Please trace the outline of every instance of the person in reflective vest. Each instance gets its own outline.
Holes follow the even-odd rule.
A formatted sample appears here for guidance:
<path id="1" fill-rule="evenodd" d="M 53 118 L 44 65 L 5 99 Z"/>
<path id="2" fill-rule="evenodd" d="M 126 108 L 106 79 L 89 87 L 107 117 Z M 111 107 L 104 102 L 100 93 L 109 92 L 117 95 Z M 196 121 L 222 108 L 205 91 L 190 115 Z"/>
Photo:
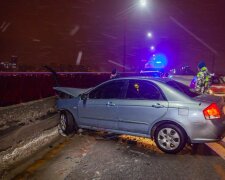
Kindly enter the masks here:
<path id="1" fill-rule="evenodd" d="M 211 80 L 211 76 L 207 68 L 205 63 L 203 61 L 199 63 L 198 66 L 198 70 L 199 72 L 197 74 L 196 89 L 197 92 L 202 93 L 208 93 L 208 91 L 210 84 Z"/>

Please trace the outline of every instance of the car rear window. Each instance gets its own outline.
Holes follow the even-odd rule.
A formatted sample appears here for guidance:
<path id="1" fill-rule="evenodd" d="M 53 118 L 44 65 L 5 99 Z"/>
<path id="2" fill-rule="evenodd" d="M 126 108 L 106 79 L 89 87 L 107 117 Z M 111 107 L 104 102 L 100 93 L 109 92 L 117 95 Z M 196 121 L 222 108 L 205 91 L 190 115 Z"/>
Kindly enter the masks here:
<path id="1" fill-rule="evenodd" d="M 188 96 L 192 98 L 200 95 L 189 88 L 189 87 L 179 82 L 173 81 L 169 81 L 167 82 L 166 83 L 166 84 L 173 88 L 174 88 L 179 91 L 182 92 Z"/>

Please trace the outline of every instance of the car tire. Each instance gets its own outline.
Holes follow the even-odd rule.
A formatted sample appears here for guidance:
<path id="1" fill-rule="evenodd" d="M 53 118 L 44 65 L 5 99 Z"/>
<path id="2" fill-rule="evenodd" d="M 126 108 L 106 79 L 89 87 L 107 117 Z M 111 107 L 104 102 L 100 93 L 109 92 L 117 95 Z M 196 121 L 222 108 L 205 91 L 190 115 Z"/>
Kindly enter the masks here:
<path id="1" fill-rule="evenodd" d="M 76 122 L 71 113 L 67 111 L 63 111 L 60 113 L 59 126 L 59 127 L 62 133 L 66 135 L 71 135 L 69 134 L 76 133 L 78 131 L 78 127 Z"/>
<path id="2" fill-rule="evenodd" d="M 173 154 L 179 153 L 185 146 L 187 141 L 187 138 L 185 133 L 183 129 L 182 129 L 176 125 L 172 124 L 163 124 L 156 128 L 154 135 L 154 139 L 157 146 L 160 150 L 166 153 Z"/>

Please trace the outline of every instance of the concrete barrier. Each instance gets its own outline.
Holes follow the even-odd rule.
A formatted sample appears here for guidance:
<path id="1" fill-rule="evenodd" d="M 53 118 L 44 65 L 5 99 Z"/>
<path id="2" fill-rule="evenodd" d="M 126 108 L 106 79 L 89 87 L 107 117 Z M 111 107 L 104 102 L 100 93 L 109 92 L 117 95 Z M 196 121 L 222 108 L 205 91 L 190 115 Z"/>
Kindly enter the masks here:
<path id="1" fill-rule="evenodd" d="M 58 125 L 58 114 L 55 105 L 56 97 L 50 97 L 48 98 L 39 100 L 17 105 L 6 107 L 0 108 L 0 178 L 8 170 L 13 167 L 20 162 L 29 157 L 33 154 L 37 152 L 42 148 L 58 138 L 57 123 Z"/>

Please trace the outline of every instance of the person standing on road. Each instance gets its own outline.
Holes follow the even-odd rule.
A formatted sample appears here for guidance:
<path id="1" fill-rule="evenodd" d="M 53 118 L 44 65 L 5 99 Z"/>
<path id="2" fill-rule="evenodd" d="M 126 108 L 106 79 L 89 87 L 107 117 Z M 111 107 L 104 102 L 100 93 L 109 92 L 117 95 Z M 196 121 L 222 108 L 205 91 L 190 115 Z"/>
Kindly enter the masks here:
<path id="1" fill-rule="evenodd" d="M 198 70 L 199 72 L 197 74 L 196 89 L 197 92 L 202 93 L 207 93 L 208 90 L 210 85 L 211 77 L 211 76 L 207 68 L 205 63 L 202 60 L 198 65 Z"/>
<path id="2" fill-rule="evenodd" d="M 119 73 L 118 75 L 116 68 L 112 70 L 110 77 L 110 79 L 114 79 L 119 77 Z"/>

